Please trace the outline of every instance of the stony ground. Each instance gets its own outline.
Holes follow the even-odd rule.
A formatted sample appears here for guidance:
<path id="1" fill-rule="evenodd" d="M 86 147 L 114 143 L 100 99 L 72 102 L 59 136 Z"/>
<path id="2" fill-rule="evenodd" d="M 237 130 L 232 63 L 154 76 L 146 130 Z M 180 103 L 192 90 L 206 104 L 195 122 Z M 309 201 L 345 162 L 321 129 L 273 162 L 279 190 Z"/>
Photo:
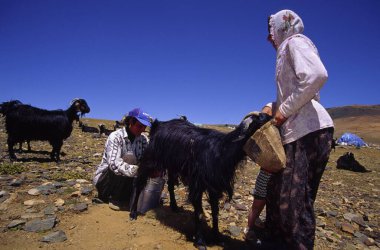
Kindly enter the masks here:
<path id="1" fill-rule="evenodd" d="M 136 221 L 129 222 L 128 211 L 114 212 L 105 204 L 97 204 L 95 198 L 96 192 L 91 183 L 91 178 L 96 166 L 100 161 L 106 137 L 82 132 L 76 125 L 71 137 L 64 142 L 62 159 L 60 163 L 50 162 L 48 153 L 52 148 L 45 142 L 31 142 L 32 152 L 22 151 L 17 154 L 19 161 L 11 163 L 6 152 L 6 136 L 2 119 L 0 119 L 0 241 L 2 249 L 132 249 L 194 249 L 192 242 L 193 225 L 192 220 L 192 208 L 186 201 L 186 189 L 182 186 L 176 189 L 178 204 L 183 207 L 181 212 L 173 214 L 168 207 L 168 199 L 164 199 L 163 206 L 147 213 Z M 375 147 L 358 149 L 350 147 L 338 147 L 332 154 L 321 183 L 315 207 L 317 216 L 316 249 L 380 249 L 380 149 Z M 254 185 L 258 169 L 252 162 L 246 160 L 238 171 L 233 200 L 229 203 L 222 199 L 220 205 L 220 230 L 226 237 L 223 245 L 210 244 L 209 249 L 247 249 L 243 239 L 243 230 L 247 223 L 248 210 L 252 201 L 251 190 Z M 358 173 L 336 169 L 336 159 L 347 151 L 353 152 L 357 160 L 372 172 Z M 204 204 L 206 220 L 210 226 L 210 208 L 205 199 Z M 85 118 L 87 124 L 95 127 L 100 121 Z M 112 122 L 105 122 L 110 129 Z"/>

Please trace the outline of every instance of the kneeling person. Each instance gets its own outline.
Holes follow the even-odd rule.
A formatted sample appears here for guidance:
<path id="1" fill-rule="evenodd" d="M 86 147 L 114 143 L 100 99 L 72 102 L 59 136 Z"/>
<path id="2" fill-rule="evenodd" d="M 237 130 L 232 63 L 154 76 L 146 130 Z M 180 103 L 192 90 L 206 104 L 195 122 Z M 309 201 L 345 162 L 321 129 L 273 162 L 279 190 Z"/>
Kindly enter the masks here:
<path id="1" fill-rule="evenodd" d="M 147 146 L 149 141 L 148 137 L 143 134 L 147 126 L 151 127 L 151 118 L 148 114 L 143 112 L 139 107 L 130 111 L 125 119 L 125 127 L 119 129 L 111 133 L 107 139 L 101 163 L 97 167 L 93 181 L 93 182 L 97 189 L 99 198 L 104 202 L 108 202 L 111 209 L 116 210 L 120 210 L 126 208 L 132 194 L 134 177 L 137 175 L 138 165 L 143 153 Z"/>

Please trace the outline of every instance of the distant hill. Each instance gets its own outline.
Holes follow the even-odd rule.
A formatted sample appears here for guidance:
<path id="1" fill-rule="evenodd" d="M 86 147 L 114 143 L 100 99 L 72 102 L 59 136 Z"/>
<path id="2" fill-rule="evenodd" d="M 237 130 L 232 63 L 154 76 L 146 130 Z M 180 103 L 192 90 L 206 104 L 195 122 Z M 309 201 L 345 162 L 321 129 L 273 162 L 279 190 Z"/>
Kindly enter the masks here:
<path id="1" fill-rule="evenodd" d="M 347 132 L 354 133 L 364 139 L 367 143 L 380 145 L 380 105 L 354 105 L 350 106 L 346 106 L 331 108 L 326 109 L 334 120 L 335 130 L 334 137 L 339 138 L 343 133 Z"/>
<path id="2" fill-rule="evenodd" d="M 330 108 L 327 108 L 327 110 L 333 119 L 350 117 L 361 116 L 380 116 L 380 105 L 354 105 L 350 106 L 346 106 Z"/>

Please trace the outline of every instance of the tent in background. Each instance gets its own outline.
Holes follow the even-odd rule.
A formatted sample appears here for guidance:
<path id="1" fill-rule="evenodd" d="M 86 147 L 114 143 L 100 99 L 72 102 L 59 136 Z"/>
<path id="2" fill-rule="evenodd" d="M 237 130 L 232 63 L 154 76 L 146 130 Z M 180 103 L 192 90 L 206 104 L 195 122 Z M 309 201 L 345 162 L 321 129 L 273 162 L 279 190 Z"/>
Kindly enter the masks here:
<path id="1" fill-rule="evenodd" d="M 355 134 L 346 132 L 337 140 L 337 144 L 342 145 L 350 145 L 358 147 L 368 146 L 367 145 L 360 137 Z"/>

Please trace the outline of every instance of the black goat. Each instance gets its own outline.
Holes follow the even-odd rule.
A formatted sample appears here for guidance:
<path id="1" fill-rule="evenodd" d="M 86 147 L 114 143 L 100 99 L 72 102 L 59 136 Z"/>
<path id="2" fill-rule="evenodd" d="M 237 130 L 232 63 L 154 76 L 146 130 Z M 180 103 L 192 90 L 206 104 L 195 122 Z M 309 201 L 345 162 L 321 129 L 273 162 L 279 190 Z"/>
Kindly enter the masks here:
<path id="1" fill-rule="evenodd" d="M 352 171 L 357 172 L 361 172 L 363 173 L 368 172 L 372 172 L 368 170 L 356 160 L 353 153 L 351 152 L 346 152 L 346 153 L 338 158 L 337 163 L 337 169 L 343 169 Z"/>
<path id="2" fill-rule="evenodd" d="M 108 136 L 109 134 L 110 136 L 110 132 L 111 133 L 115 130 L 110 130 L 106 128 L 104 124 L 100 124 L 98 125 L 99 129 L 100 136 L 101 135 L 103 134 Z"/>
<path id="3" fill-rule="evenodd" d="M 123 126 L 122 122 L 116 120 L 114 126 L 113 125 L 114 130 L 115 130 L 122 127 Z"/>
<path id="4" fill-rule="evenodd" d="M 89 133 L 99 133 L 99 129 L 98 128 L 89 126 L 84 123 L 81 123 L 81 127 L 80 125 L 82 132 Z"/>
<path id="5" fill-rule="evenodd" d="M 18 100 L 12 100 L 8 102 L 2 102 L 4 103 L 0 104 L 0 115 L 1 113 L 4 117 L 5 116 L 12 110 L 19 105 L 20 105 L 24 104 L 20 101 Z M 30 140 L 25 141 L 27 142 L 28 151 L 31 151 Z M 19 142 L 19 151 L 22 151 L 22 143 L 24 142 Z"/>
<path id="6" fill-rule="evenodd" d="M 72 123 L 75 120 L 79 120 L 78 111 L 82 115 L 91 111 L 84 99 L 75 99 L 71 102 L 71 106 L 66 110 L 52 110 L 52 111 L 40 109 L 29 105 L 20 104 L 15 106 L 5 114 L 5 123 L 8 136 L 7 143 L 8 141 L 8 149 L 11 159 L 17 159 L 13 149 L 14 143 L 35 140 L 49 141 L 53 148 L 51 154 L 51 159 L 59 162 L 60 151 L 64 140 L 70 136 L 73 128 Z"/>
<path id="7" fill-rule="evenodd" d="M 202 211 L 202 196 L 204 192 L 207 192 L 212 211 L 212 215 L 213 231 L 215 236 L 219 237 L 218 220 L 218 215 L 219 211 L 218 202 L 225 192 L 232 199 L 235 171 L 239 162 L 244 159 L 245 154 L 243 150 L 243 146 L 251 135 L 266 122 L 270 120 L 270 116 L 262 113 L 259 114 L 252 115 L 247 118 L 233 131 L 227 134 L 212 129 L 202 128 L 198 127 L 187 121 L 180 119 L 176 119 L 165 122 L 160 122 L 156 120 L 151 127 L 151 138 L 148 146 L 144 153 L 138 172 L 138 176 L 136 180 L 130 210 L 130 219 L 137 219 L 137 203 L 139 195 L 146 184 L 148 176 L 154 172 L 167 170 L 168 174 L 168 188 L 170 195 L 170 205 L 173 211 L 178 209 L 174 194 L 174 184 L 178 181 L 178 176 L 187 187 L 189 192 L 188 197 L 194 208 L 195 230 L 195 244 L 200 247 L 205 247 L 205 242 L 201 227 Z"/>

